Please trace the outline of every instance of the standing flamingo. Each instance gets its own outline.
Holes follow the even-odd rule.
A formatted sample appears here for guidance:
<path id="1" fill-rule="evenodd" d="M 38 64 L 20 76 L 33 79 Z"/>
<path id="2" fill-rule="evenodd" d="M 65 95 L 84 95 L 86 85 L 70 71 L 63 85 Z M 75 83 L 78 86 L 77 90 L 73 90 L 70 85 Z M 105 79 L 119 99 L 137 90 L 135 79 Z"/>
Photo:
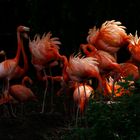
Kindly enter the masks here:
<path id="1" fill-rule="evenodd" d="M 71 81 L 74 82 L 81 83 L 85 84 L 90 78 L 97 78 L 99 82 L 98 87 L 102 89 L 102 80 L 99 72 L 97 59 L 92 57 L 85 57 L 80 58 L 78 55 L 76 56 L 71 55 L 69 59 L 69 62 L 66 56 L 61 56 L 61 60 L 63 63 L 63 65 L 62 76 L 57 76 L 53 78 L 57 81 L 60 81 L 62 85 L 62 87 L 59 91 L 58 93 L 59 93 L 65 89 L 71 82 Z M 46 78 L 47 77 L 44 77 L 44 81 Z M 80 92 L 79 95 L 80 97 Z M 86 92 L 85 95 L 86 97 Z M 49 78 L 51 78 L 50 76 Z"/>
<path id="2" fill-rule="evenodd" d="M 62 76 L 58 76 L 54 78 L 61 81 L 62 81 L 66 84 L 70 82 L 71 81 L 81 83 L 86 83 L 87 80 L 91 78 L 97 78 L 99 82 L 99 86 L 101 86 L 100 89 L 102 86 L 102 81 L 99 71 L 97 59 L 92 57 L 84 57 L 80 58 L 79 55 L 74 56 L 72 55 L 70 56 L 69 61 L 68 61 L 66 56 L 62 55 L 64 56 L 61 56 L 61 60 L 63 63 L 63 65 Z M 46 79 L 45 76 L 44 79 Z"/>
<path id="3" fill-rule="evenodd" d="M 5 80 L 6 78 L 7 83 L 6 90 L 10 89 L 9 88 L 9 82 L 12 78 L 12 74 L 13 74 L 17 66 L 18 66 L 19 60 L 21 49 L 22 41 L 21 34 L 29 31 L 29 28 L 24 26 L 19 26 L 17 29 L 17 37 L 18 45 L 17 52 L 15 58 L 11 59 L 4 60 L 4 61 L 0 63 L 0 79 L 4 78 Z"/>
<path id="4" fill-rule="evenodd" d="M 12 75 L 12 79 L 15 79 L 20 78 L 24 76 L 25 76 L 26 73 L 28 69 L 28 61 L 27 56 L 24 49 L 23 42 L 21 45 L 21 49 L 24 63 L 23 61 L 23 68 L 18 65 L 15 70 L 13 74 Z M 28 38 L 27 37 L 27 35 L 26 37 L 24 33 L 24 37 Z"/>
<path id="5" fill-rule="evenodd" d="M 38 78 L 42 80 L 42 76 L 43 77 L 41 74 L 42 70 L 44 74 L 46 77 L 46 73 L 45 69 L 50 67 L 53 66 L 57 65 L 58 62 L 56 62 L 60 59 L 61 55 L 59 53 L 59 45 L 62 43 L 58 40 L 60 39 L 56 37 L 51 38 L 52 34 L 50 32 L 45 35 L 43 35 L 41 39 L 39 35 L 37 35 L 35 36 L 33 41 L 30 40 L 29 45 L 30 50 L 32 57 L 32 63 L 34 66 L 36 70 Z M 44 112 L 45 102 L 46 94 L 48 86 L 48 82 L 46 79 L 46 88 L 44 94 L 43 102 L 42 107 L 42 113 Z"/>
<path id="6" fill-rule="evenodd" d="M 21 77 L 24 76 L 25 72 L 26 73 L 28 69 L 28 63 L 27 56 L 24 49 L 23 43 L 21 43 L 21 49 L 23 57 L 23 62 L 24 60 L 23 64 L 24 62 L 23 66 L 24 65 L 22 69 L 18 64 L 17 66 L 13 73 L 12 72 L 11 79 L 16 79 Z M 0 55 L 3 55 L 6 61 L 7 58 L 6 53 L 3 49 L 0 53 Z M 24 37 L 27 37 L 25 35 L 24 33 Z"/>
<path id="7" fill-rule="evenodd" d="M 107 21 L 103 23 L 100 29 L 97 29 L 96 26 L 92 29 L 89 29 L 89 36 L 88 34 L 87 39 L 88 43 L 89 43 L 95 46 L 97 49 L 106 51 L 114 55 L 116 55 L 117 52 L 120 48 L 121 47 L 125 45 L 126 44 L 128 44 L 128 38 L 129 38 L 125 31 L 126 27 L 121 25 L 121 22 L 113 20 L 109 21 Z"/>
<path id="8" fill-rule="evenodd" d="M 99 72 L 97 59 L 92 57 L 84 57 L 80 58 L 77 54 L 77 56 L 73 56 L 71 55 L 69 59 L 69 60 L 68 62 L 65 56 L 62 56 L 62 60 L 64 65 L 63 72 L 63 78 L 65 82 L 69 81 L 73 81 L 78 83 L 78 89 L 79 87 L 79 83 L 83 83 L 84 89 L 85 98 L 86 100 L 86 96 L 85 83 L 86 83 L 88 79 L 93 78 L 97 78 L 99 83 L 98 87 L 103 88 L 102 84 L 102 80 Z M 78 90 L 78 93 L 80 99 L 80 90 Z M 76 119 L 77 121 L 78 115 L 78 114 L 77 112 Z M 78 112 L 79 108 L 77 111 Z"/>
<path id="9" fill-rule="evenodd" d="M 74 101 L 75 101 L 78 107 L 79 110 L 80 108 L 80 111 L 82 114 L 86 106 L 87 102 L 89 99 L 90 96 L 92 96 L 90 95 L 94 93 L 94 91 L 92 87 L 86 84 L 85 83 L 85 87 L 81 84 L 80 83 L 79 87 L 76 87 L 73 94 Z M 85 89 L 86 91 L 86 97 L 85 94 Z M 79 94 L 80 92 L 80 96 Z"/>
<path id="10" fill-rule="evenodd" d="M 76 125 L 77 127 L 77 122 L 79 110 L 80 110 L 80 114 L 81 112 L 83 115 L 83 113 L 86 108 L 87 103 L 92 93 L 93 95 L 94 91 L 92 87 L 88 85 L 84 84 L 86 85 L 81 84 L 79 85 L 77 86 L 79 87 L 76 87 L 73 93 L 73 97 L 74 101 L 77 105 L 76 120 Z"/>

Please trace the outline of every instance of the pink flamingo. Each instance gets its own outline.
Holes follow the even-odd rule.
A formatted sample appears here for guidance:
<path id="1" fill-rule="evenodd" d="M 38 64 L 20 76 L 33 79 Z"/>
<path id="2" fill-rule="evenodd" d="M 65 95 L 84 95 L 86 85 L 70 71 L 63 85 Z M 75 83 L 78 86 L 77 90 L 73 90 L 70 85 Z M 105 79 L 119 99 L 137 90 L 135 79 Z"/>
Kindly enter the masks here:
<path id="1" fill-rule="evenodd" d="M 78 116 L 79 111 L 79 109 L 81 113 L 83 113 L 86 107 L 88 101 L 92 93 L 93 95 L 94 93 L 94 91 L 92 87 L 86 84 L 84 86 L 81 84 L 77 87 L 75 87 L 75 89 L 73 93 L 73 98 L 77 105 L 78 106 L 76 116 Z M 77 124 L 77 118 L 76 119 L 76 126 Z M 85 94 L 86 91 L 86 96 Z"/>
<path id="2" fill-rule="evenodd" d="M 121 69 L 119 64 L 117 62 L 115 58 L 109 53 L 102 50 L 97 50 L 93 45 L 89 44 L 82 44 L 81 43 L 80 48 L 84 53 L 87 57 L 91 57 L 96 58 L 98 63 L 99 63 L 99 68 L 101 73 L 105 72 L 107 70 L 115 70 L 120 73 L 121 73 Z"/>
<path id="3" fill-rule="evenodd" d="M 129 41 L 129 43 L 128 48 L 131 54 L 131 57 L 129 61 L 130 62 L 136 64 L 139 68 L 140 60 L 140 36 L 139 38 L 136 31 L 135 35 L 134 37 L 131 33 L 129 36 L 130 36 Z"/>
<path id="4" fill-rule="evenodd" d="M 106 51 L 114 55 L 116 55 L 116 53 L 120 48 L 121 47 L 127 44 L 128 44 L 128 38 L 129 38 L 125 31 L 126 27 L 121 25 L 121 22 L 113 20 L 109 21 L 107 21 L 102 24 L 101 28 L 97 29 L 95 25 L 93 28 L 94 29 L 89 29 L 89 36 L 88 34 L 87 39 L 88 43 L 89 43 L 95 46 L 97 49 Z"/>
<path id="5" fill-rule="evenodd" d="M 17 52 L 15 58 L 11 59 L 7 59 L 0 63 L 0 79 L 4 79 L 2 78 L 6 79 L 7 83 L 6 90 L 10 89 L 9 88 L 9 82 L 12 78 L 12 76 L 17 66 L 18 66 L 19 60 L 21 49 L 22 41 L 21 34 L 22 34 L 29 31 L 29 28 L 24 26 L 19 26 L 17 29 L 17 37 L 18 45 Z"/>
<path id="6" fill-rule="evenodd" d="M 32 57 L 32 63 L 36 69 L 38 78 L 42 80 L 42 76 L 43 77 L 41 74 L 42 70 L 44 74 L 46 77 L 46 73 L 45 68 L 49 68 L 58 64 L 57 60 L 58 61 L 60 59 L 61 55 L 59 53 L 59 45 L 61 44 L 59 40 L 59 38 L 55 37 L 51 38 L 52 34 L 50 32 L 45 35 L 43 35 L 41 39 L 39 35 L 37 35 L 35 36 L 33 41 L 30 40 L 29 45 L 30 50 Z M 47 89 L 48 85 L 48 81 L 46 79 L 46 89 L 45 89 L 41 113 L 44 113 L 45 102 Z"/>
<path id="7" fill-rule="evenodd" d="M 8 91 L 4 93 L 4 98 L 3 96 L 0 100 L 0 106 L 1 104 L 10 103 L 25 103 L 25 102 L 33 100 L 33 101 L 37 101 L 37 97 L 34 94 L 30 88 L 26 87 L 26 83 L 27 81 L 31 84 L 32 84 L 32 80 L 27 76 L 25 76 L 22 80 L 22 84 L 17 84 L 10 86 Z M 12 115 L 15 116 L 14 112 L 13 114 L 13 109 L 12 111 Z"/>

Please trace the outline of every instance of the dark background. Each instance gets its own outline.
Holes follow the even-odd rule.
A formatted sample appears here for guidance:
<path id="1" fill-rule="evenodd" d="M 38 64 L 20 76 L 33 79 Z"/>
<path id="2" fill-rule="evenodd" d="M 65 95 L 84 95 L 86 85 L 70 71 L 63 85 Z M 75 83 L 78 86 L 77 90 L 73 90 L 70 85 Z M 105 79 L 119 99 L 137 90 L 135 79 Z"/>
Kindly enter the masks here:
<path id="1" fill-rule="evenodd" d="M 17 26 L 22 25 L 28 26 L 31 28 L 30 35 L 31 39 L 37 33 L 42 34 L 51 31 L 54 37 L 59 37 L 62 44 L 60 47 L 60 53 L 68 56 L 73 53 L 78 51 L 79 45 L 82 43 L 86 43 L 86 38 L 88 34 L 88 30 L 94 26 L 100 27 L 102 23 L 108 20 L 112 20 L 121 21 L 123 25 L 127 27 L 126 32 L 134 34 L 137 29 L 139 36 L 140 34 L 140 0 L 126 0 L 128 1 L 120 0 L 87 0 L 83 2 L 82 1 L 62 0 L 16 0 L 0 0 L 0 50 L 5 49 L 8 58 L 13 58 L 16 53 L 17 45 L 16 30 Z M 32 111 L 40 112 L 44 89 L 45 89 L 45 84 L 37 80 L 35 82 L 35 73 L 30 69 L 31 75 L 35 85 L 31 87 L 39 99 L 40 102 L 36 103 L 32 102 L 26 106 L 26 114 L 30 113 L 26 118 L 20 119 L 11 120 L 7 119 L 0 119 L 0 139 L 19 140 L 25 139 L 39 140 L 39 139 L 43 140 L 52 137 L 58 137 L 58 131 L 59 135 L 66 134 L 66 129 L 60 129 L 59 125 L 64 127 L 68 126 L 64 124 L 65 118 L 55 114 L 49 115 L 40 115 L 40 113 L 34 115 Z M 138 136 L 139 127 L 139 99 L 135 95 L 136 100 L 126 101 L 121 105 L 113 109 L 109 107 L 102 106 L 105 104 L 100 104 L 94 107 L 96 112 L 90 116 L 96 116 L 91 119 L 87 120 L 92 122 L 86 130 L 82 126 L 82 130 L 74 129 L 71 134 L 79 133 L 81 138 L 82 131 L 87 134 L 90 138 L 90 134 L 104 138 L 111 139 L 101 134 L 106 133 L 115 136 L 115 132 L 120 132 L 120 139 L 132 139 L 134 134 Z M 59 112 L 63 112 L 63 108 L 64 108 L 62 103 L 65 99 L 57 97 L 59 99 L 54 100 L 56 105 L 54 108 Z M 120 62 L 123 62 L 129 56 L 127 50 L 122 50 L 118 55 Z M 49 107 L 51 100 L 51 94 L 48 94 L 47 99 L 46 112 L 50 112 Z M 30 63 L 30 55 L 28 45 L 26 45 L 25 47 Z M 59 90 L 59 85 L 55 86 L 55 90 Z M 96 125 L 95 127 L 94 122 L 97 121 Z M 70 121 L 68 127 L 70 127 L 71 123 Z M 90 126 L 93 128 L 90 131 Z M 110 126 L 110 119 L 112 123 Z M 32 64 L 30 68 L 33 68 Z M 1 88 L 2 86 L 1 82 L 0 84 Z M 70 98 L 66 99 L 66 102 Z M 93 134 L 93 130 L 96 132 Z M 111 110 L 111 115 L 109 114 Z M 130 138 L 124 137 L 126 136 Z"/>
<path id="2" fill-rule="evenodd" d="M 140 27 L 140 8 L 139 0 L 116 1 L 112 0 L 88 0 L 81 2 L 68 0 L 60 1 L 62 0 L 55 1 L 57 0 L 0 0 L 0 40 L 1 44 L 0 46 L 0 50 L 4 49 L 7 53 L 7 56 L 12 57 L 10 56 L 15 56 L 16 48 L 17 47 L 16 42 L 16 27 L 21 24 L 28 26 L 32 29 L 30 33 L 31 38 L 37 33 L 42 34 L 51 31 L 54 37 L 56 36 L 59 37 L 62 43 L 61 47 L 60 52 L 68 56 L 72 53 L 77 51 L 81 43 L 86 43 L 86 36 L 87 38 L 89 28 L 91 28 L 95 25 L 100 28 L 100 25 L 107 20 L 111 20 L 113 19 L 117 21 L 121 21 L 123 25 L 127 27 L 126 32 L 134 34 L 137 29 L 139 35 Z M 124 57 L 125 53 L 119 55 L 119 58 Z"/>

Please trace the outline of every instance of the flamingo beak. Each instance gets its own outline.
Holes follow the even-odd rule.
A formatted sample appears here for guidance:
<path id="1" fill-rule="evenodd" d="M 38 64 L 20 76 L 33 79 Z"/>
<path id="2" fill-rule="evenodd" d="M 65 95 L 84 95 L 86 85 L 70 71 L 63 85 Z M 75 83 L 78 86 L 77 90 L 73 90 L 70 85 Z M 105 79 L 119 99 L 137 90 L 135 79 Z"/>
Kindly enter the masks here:
<path id="1" fill-rule="evenodd" d="M 1 52 L 0 50 L 0 55 L 5 55 L 5 51 L 3 49 Z"/>
<path id="2" fill-rule="evenodd" d="M 29 32 L 30 30 L 30 28 L 28 27 L 24 27 L 24 33 L 23 34 L 24 38 L 28 39 L 29 37 L 29 35 L 25 32 Z"/>
<path id="3" fill-rule="evenodd" d="M 24 27 L 24 31 L 25 31 L 29 32 L 30 30 L 30 28 L 28 27 Z"/>

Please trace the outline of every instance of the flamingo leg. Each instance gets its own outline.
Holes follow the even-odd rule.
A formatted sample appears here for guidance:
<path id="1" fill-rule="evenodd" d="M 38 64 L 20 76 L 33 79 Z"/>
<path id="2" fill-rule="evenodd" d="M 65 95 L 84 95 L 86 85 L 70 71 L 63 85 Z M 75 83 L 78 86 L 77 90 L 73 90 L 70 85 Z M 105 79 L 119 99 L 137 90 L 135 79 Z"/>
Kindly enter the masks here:
<path id="1" fill-rule="evenodd" d="M 78 118 L 79 111 L 80 107 L 79 109 L 79 103 L 77 108 L 76 115 L 76 126 L 77 128 Z M 78 102 L 80 102 L 80 94 L 79 83 L 77 84 L 78 86 L 78 95 L 79 97 L 78 100 L 79 98 Z"/>
<path id="2" fill-rule="evenodd" d="M 53 108 L 54 104 L 53 100 L 54 96 L 53 97 L 54 93 L 54 82 L 53 78 L 51 78 L 51 87 L 52 85 L 51 90 L 51 105 L 52 109 L 51 107 L 51 112 L 53 112 Z M 49 68 L 50 76 L 52 77 L 52 75 L 51 68 Z"/>
<path id="3" fill-rule="evenodd" d="M 48 88 L 48 79 L 46 79 L 46 88 L 45 88 L 43 100 L 41 113 L 44 113 L 45 105 L 46 96 Z M 47 78 L 46 73 L 45 69 L 43 69 L 43 70 L 44 74 Z"/>
<path id="4" fill-rule="evenodd" d="M 78 119 L 79 109 L 80 109 L 78 105 L 76 113 L 76 124 L 75 124 L 77 128 L 78 121 Z"/>
<path id="5" fill-rule="evenodd" d="M 83 83 L 85 96 L 85 104 L 87 104 L 87 100 L 86 95 L 87 93 L 86 92 L 85 83 Z M 87 117 L 85 117 L 85 123 L 87 127 Z M 85 109 L 84 112 L 86 115 L 87 110 L 85 105 Z"/>
<path id="6" fill-rule="evenodd" d="M 9 113 L 12 117 L 16 118 L 17 117 L 14 112 L 13 109 L 12 104 L 10 103 L 8 103 L 7 106 Z"/>

